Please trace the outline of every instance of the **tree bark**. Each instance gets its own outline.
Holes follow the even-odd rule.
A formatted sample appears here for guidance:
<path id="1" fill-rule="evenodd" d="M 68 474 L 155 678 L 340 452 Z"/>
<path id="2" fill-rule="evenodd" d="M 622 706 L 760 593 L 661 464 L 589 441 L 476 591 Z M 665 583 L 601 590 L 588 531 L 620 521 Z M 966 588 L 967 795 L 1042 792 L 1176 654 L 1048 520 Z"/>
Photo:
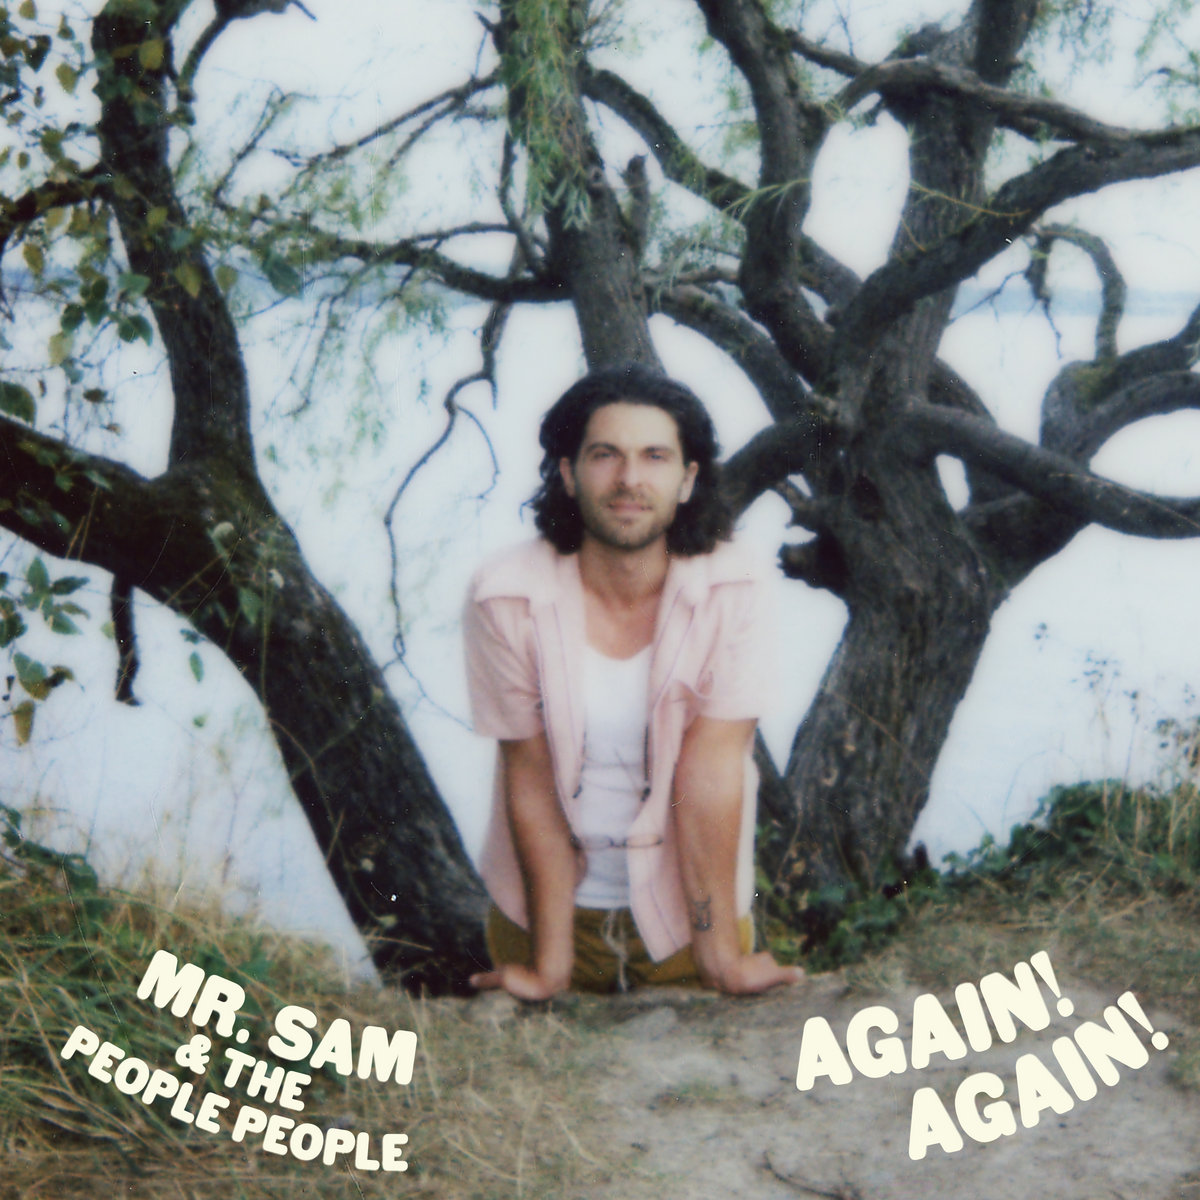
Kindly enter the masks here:
<path id="1" fill-rule="evenodd" d="M 307 568 L 293 534 L 271 504 L 257 474 L 250 431 L 248 386 L 235 328 L 175 190 L 168 158 L 169 44 L 179 4 L 129 5 L 112 0 L 96 18 L 92 29 L 102 107 L 99 125 L 103 195 L 115 212 L 130 268 L 149 280 L 146 292 L 168 360 L 175 407 L 168 472 L 150 481 L 108 460 L 87 456 L 9 421 L 0 419 L 0 451 L 7 461 L 0 483 L 0 522 L 45 551 L 99 565 L 182 615 L 237 667 L 260 701 L 293 786 L 337 886 L 377 965 L 411 986 L 460 989 L 485 960 L 482 935 L 483 891 L 380 671 L 351 622 Z M 143 55 L 138 48 L 157 37 L 168 49 Z"/>
<path id="2" fill-rule="evenodd" d="M 835 921 L 846 889 L 872 891 L 902 873 L 901 856 L 914 823 L 928 796 L 929 782 L 955 711 L 970 682 L 989 630 L 990 618 L 1006 591 L 946 500 L 932 465 L 899 461 L 885 438 L 863 449 L 837 452 L 841 460 L 824 486 L 839 499 L 823 508 L 822 534 L 784 559 L 784 569 L 837 592 L 850 609 L 848 622 L 813 703 L 797 731 L 783 776 L 795 806 L 792 822 L 775 821 L 760 851 L 760 862 L 775 884 L 774 907 L 790 916 L 804 909 L 808 935 L 820 938 Z"/>

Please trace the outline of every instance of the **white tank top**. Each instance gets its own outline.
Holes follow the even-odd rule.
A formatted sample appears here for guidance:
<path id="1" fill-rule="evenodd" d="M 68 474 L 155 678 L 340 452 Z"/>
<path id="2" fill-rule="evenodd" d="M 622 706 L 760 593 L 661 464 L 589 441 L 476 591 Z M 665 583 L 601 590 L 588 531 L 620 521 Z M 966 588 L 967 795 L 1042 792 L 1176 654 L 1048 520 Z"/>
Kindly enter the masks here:
<path id="1" fill-rule="evenodd" d="M 581 907 L 611 909 L 629 905 L 629 881 L 626 840 L 629 828 L 638 813 L 647 788 L 646 737 L 651 646 L 628 659 L 612 659 L 585 645 L 584 664 L 585 734 L 581 786 L 576 808 L 575 831 L 586 854 L 586 872 L 576 891 L 576 904 Z"/>

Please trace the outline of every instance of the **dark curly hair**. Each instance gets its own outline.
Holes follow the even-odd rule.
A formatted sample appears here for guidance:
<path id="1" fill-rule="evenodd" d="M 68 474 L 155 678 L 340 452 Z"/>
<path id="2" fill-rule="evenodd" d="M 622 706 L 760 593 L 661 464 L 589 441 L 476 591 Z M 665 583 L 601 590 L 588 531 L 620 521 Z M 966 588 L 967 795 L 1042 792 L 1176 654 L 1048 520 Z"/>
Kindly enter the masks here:
<path id="1" fill-rule="evenodd" d="M 698 463 L 698 471 L 690 499 L 680 506 L 666 536 L 669 552 L 685 556 L 710 553 L 719 541 L 729 539 L 733 517 L 719 490 L 718 446 L 711 418 L 691 389 L 644 365 L 628 363 L 593 371 L 576 382 L 555 402 L 542 421 L 539 438 L 544 453 L 540 468 L 541 486 L 530 502 L 538 531 L 562 554 L 576 552 L 583 542 L 583 526 L 578 504 L 566 491 L 559 470 L 560 459 L 576 460 L 589 421 L 595 410 L 615 402 L 659 407 L 675 420 L 685 463 Z"/>

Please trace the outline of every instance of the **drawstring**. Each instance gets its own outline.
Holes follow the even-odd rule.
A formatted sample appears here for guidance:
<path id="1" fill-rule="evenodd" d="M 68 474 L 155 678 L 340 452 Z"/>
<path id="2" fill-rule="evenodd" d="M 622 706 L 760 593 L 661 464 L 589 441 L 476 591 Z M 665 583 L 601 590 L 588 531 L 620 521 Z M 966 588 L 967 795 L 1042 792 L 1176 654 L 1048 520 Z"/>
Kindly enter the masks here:
<path id="1" fill-rule="evenodd" d="M 606 914 L 601 927 L 601 937 L 616 959 L 618 971 L 617 978 L 617 991 L 623 993 L 630 990 L 627 975 L 627 966 L 629 955 L 627 943 L 627 926 L 623 918 L 623 909 L 610 909 Z"/>

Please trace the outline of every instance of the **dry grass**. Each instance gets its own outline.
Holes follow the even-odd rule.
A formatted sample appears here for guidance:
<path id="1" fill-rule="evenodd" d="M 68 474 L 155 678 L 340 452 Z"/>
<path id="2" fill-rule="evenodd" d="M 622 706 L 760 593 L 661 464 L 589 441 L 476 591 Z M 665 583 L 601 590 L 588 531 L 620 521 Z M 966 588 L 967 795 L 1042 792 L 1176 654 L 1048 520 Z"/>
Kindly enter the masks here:
<path id="1" fill-rule="evenodd" d="M 5 1155 L 0 1200 L 89 1198 L 115 1187 L 122 1197 L 359 1197 L 371 1194 L 448 1197 L 550 1197 L 573 1194 L 587 1181 L 612 1178 L 612 1169 L 583 1120 L 595 1041 L 553 1012 L 532 1009 L 514 1014 L 458 1001 L 426 1001 L 369 985 L 346 990 L 327 955 L 313 946 L 204 913 L 172 913 L 148 899 L 88 889 L 57 865 L 0 859 L 0 1149 Z M 301 1004 L 317 1013 L 321 1031 L 336 1017 L 345 1017 L 356 1032 L 368 1024 L 418 1032 L 418 1057 L 411 1085 L 345 1079 L 326 1068 L 304 1089 L 304 1114 L 287 1114 L 302 1122 L 371 1132 L 374 1152 L 383 1133 L 407 1132 L 410 1169 L 400 1176 L 265 1154 L 257 1137 L 240 1145 L 172 1119 L 162 1100 L 150 1107 L 87 1075 L 85 1058 L 61 1059 L 60 1050 L 78 1023 L 148 1063 L 206 1086 L 174 1063 L 174 1051 L 196 1031 L 189 1023 L 136 999 L 136 986 L 153 952 L 160 948 L 244 985 L 249 996 L 238 1022 L 252 1030 L 246 1051 L 265 1050 L 270 1020 L 283 1004 Z M 246 1101 L 242 1087 L 224 1088 L 214 1062 L 206 1078 L 212 1089 Z"/>
<path id="2" fill-rule="evenodd" d="M 1060 978 L 1083 981 L 1114 997 L 1126 990 L 1134 990 L 1146 1009 L 1165 1011 L 1182 1024 L 1171 1036 L 1178 1053 L 1173 1073 L 1178 1084 L 1200 1088 L 1200 901 L 1194 886 L 1200 841 L 1200 799 L 1193 781 L 1166 792 L 1136 791 L 1109 784 L 1067 791 L 1072 817 L 1051 818 L 1042 830 L 1044 842 L 1024 831 L 1007 850 L 994 850 L 988 863 L 957 885 L 915 907 L 896 941 L 866 961 L 846 969 L 848 983 L 865 991 L 905 984 L 938 990 L 994 970 L 1005 971 L 1037 950 L 1047 950 Z"/>
<path id="3" fill-rule="evenodd" d="M 24 846 L 22 857 L 0 860 L 0 1200 L 91 1200 L 98 1192 L 154 1200 L 219 1196 L 249 1200 L 406 1195 L 469 1198 L 579 1196 L 605 1187 L 613 1195 L 645 1192 L 636 1144 L 605 1141 L 606 1126 L 589 1118 L 598 1083 L 610 1075 L 612 1011 L 599 1001 L 569 997 L 552 1009 L 519 1007 L 499 996 L 472 1002 L 421 1000 L 374 986 L 347 987 L 330 957 L 310 944 L 206 913 L 172 911 L 165 902 L 98 889 L 86 865 Z M 1140 838 L 1163 815 L 1102 795 L 1099 836 L 1085 850 L 1064 835 L 1053 854 L 1034 836 L 1014 859 L 1002 856 L 968 886 L 948 888 L 911 908 L 897 940 L 844 975 L 853 989 L 947 988 L 1047 949 L 1063 980 L 1088 982 L 1113 995 L 1132 987 L 1149 1011 L 1167 1010 L 1184 1023 L 1171 1031 L 1180 1082 L 1200 1083 L 1200 1041 L 1189 1031 L 1200 1027 L 1200 905 L 1193 899 L 1187 855 L 1166 863 L 1151 840 L 1129 846 L 1129 829 Z M 356 1032 L 369 1024 L 418 1032 L 417 1066 L 410 1086 L 345 1079 L 327 1069 L 315 1073 L 297 1121 L 372 1133 L 406 1132 L 410 1170 L 399 1176 L 264 1154 L 259 1136 L 240 1145 L 173 1120 L 160 1102 L 151 1108 L 88 1076 L 84 1059 L 61 1060 L 60 1049 L 79 1023 L 147 1062 L 185 1076 L 173 1053 L 194 1031 L 191 1025 L 136 999 L 136 987 L 151 956 L 159 947 L 242 984 L 249 995 L 238 1022 L 252 1031 L 245 1050 L 271 1058 L 265 1044 L 275 1012 L 288 1003 L 314 1010 L 320 1031 L 342 1016 Z M 712 1107 L 727 1110 L 723 1086 L 710 1082 L 672 1091 L 672 1104 L 699 1119 Z M 1169 836 L 1196 845 L 1176 806 L 1166 814 Z M 237 1104 L 247 1099 L 241 1087 L 225 1088 L 210 1067 L 211 1082 Z"/>

